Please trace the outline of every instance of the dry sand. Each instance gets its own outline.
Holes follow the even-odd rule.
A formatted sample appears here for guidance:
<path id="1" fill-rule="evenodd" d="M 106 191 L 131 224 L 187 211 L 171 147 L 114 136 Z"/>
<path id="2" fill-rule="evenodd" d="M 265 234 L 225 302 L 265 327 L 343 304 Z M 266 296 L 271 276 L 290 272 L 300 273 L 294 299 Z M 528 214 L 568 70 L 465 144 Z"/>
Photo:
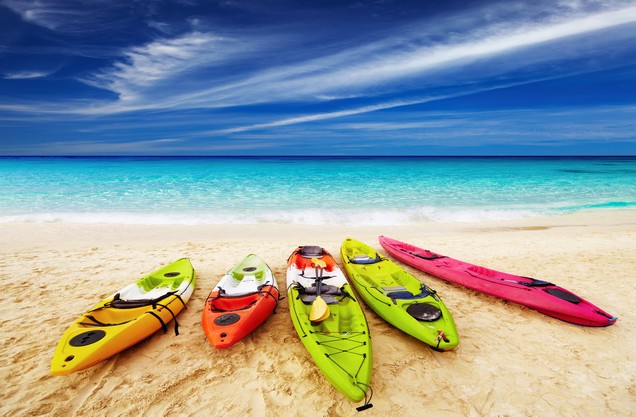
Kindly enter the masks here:
<path id="1" fill-rule="evenodd" d="M 0 224 L 0 276 L 4 288 L 0 297 L 0 375 L 4 381 L 0 390 L 0 415 L 108 416 L 356 416 L 636 416 L 636 337 L 633 332 L 636 267 L 636 211 L 620 210 L 495 223 L 453 224 L 431 223 L 407 227 L 329 227 L 290 225 L 157 226 L 28 223 Z M 454 316 L 460 336 L 460 346 L 452 352 L 438 353 L 394 328 L 365 308 L 373 339 L 373 408 L 358 414 L 352 404 L 326 382 L 297 337 L 288 314 L 287 300 L 281 300 L 276 313 L 246 339 L 227 350 L 214 350 L 201 330 L 201 314 L 206 296 L 221 276 L 248 253 L 256 253 L 270 264 L 281 287 L 285 285 L 286 259 L 297 244 L 321 244 L 339 260 L 339 249 L 344 237 L 352 236 L 382 251 L 376 237 L 382 233 L 456 258 L 497 269 L 548 280 L 567 288 L 620 318 L 613 327 L 587 328 L 565 323 L 520 306 L 453 285 L 406 267 L 440 294 Z M 184 256 L 190 258 L 198 274 L 197 288 L 185 311 L 179 315 L 180 335 L 159 332 L 143 342 L 87 370 L 63 377 L 50 376 L 49 367 L 55 347 L 62 333 L 83 311 L 127 284 L 162 265 Z"/>

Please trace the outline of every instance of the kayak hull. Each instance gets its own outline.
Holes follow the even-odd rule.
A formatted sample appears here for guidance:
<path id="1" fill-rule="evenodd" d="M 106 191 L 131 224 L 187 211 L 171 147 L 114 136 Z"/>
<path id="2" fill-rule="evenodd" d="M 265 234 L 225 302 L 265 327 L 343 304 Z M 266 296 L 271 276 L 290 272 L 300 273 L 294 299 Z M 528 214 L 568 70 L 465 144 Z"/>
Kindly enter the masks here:
<path id="1" fill-rule="evenodd" d="M 413 337 L 440 351 L 453 350 L 459 343 L 459 338 L 452 315 L 435 291 L 426 286 L 406 271 L 377 253 L 374 249 L 354 239 L 347 238 L 340 248 L 346 271 L 356 291 L 368 306 L 387 322 Z"/>
<path id="2" fill-rule="evenodd" d="M 464 286 L 473 290 L 525 306 L 552 317 L 571 323 L 585 326 L 598 327 L 611 326 L 618 319 L 570 291 L 549 282 L 498 271 L 461 261 L 420 248 L 388 237 L 380 236 L 379 240 L 381 245 L 391 256 L 411 266 L 429 274 L 447 281 Z"/>

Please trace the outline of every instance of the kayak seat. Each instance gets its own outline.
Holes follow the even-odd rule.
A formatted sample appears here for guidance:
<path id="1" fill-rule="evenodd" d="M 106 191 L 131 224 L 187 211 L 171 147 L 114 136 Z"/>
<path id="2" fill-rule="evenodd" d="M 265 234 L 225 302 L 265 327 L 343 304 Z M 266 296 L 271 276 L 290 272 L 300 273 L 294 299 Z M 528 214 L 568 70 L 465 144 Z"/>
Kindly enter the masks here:
<path id="1" fill-rule="evenodd" d="M 324 255 L 324 251 L 321 247 L 317 246 L 301 246 L 300 249 L 300 253 L 302 257 L 311 259 L 315 257 L 320 258 Z"/>
<path id="2" fill-rule="evenodd" d="M 394 292 L 391 292 L 387 294 L 387 296 L 393 299 L 420 299 L 425 297 L 429 295 L 430 294 L 426 291 L 422 292 L 418 294 L 414 294 L 408 291 L 398 291 Z"/>
<path id="3" fill-rule="evenodd" d="M 398 304 L 396 300 L 414 300 L 421 299 L 427 297 L 430 293 L 427 287 L 423 286 L 422 285 L 420 293 L 414 294 L 409 291 L 392 291 L 385 294 L 392 300 L 394 304 Z"/>
<path id="4" fill-rule="evenodd" d="M 333 304 L 341 302 L 334 296 L 341 296 L 345 295 L 340 288 L 333 285 L 326 284 L 322 284 L 320 294 L 321 298 L 328 304 Z M 314 283 L 311 287 L 303 287 L 300 285 L 297 286 L 299 293 L 299 298 L 306 304 L 310 304 L 314 302 L 317 296 L 317 288 Z"/>
<path id="5" fill-rule="evenodd" d="M 341 290 L 337 286 L 326 284 L 323 283 L 321 287 L 321 295 L 340 295 L 342 294 Z M 305 293 L 308 294 L 316 294 L 317 292 L 317 287 L 315 283 L 311 285 L 313 286 L 307 287 L 305 289 Z"/>
<path id="6" fill-rule="evenodd" d="M 143 307 L 147 306 L 154 305 L 166 298 L 174 294 L 174 292 L 168 292 L 158 297 L 150 299 L 150 298 L 124 299 L 122 299 L 120 293 L 116 293 L 110 303 L 110 307 L 121 309 L 129 309 Z"/>
<path id="7" fill-rule="evenodd" d="M 356 255 L 352 257 L 354 258 L 349 258 L 350 263 L 355 264 L 373 264 L 382 261 L 381 257 L 376 252 L 376 257 L 374 258 L 369 257 L 368 255 L 362 254 Z"/>
<path id="8" fill-rule="evenodd" d="M 340 302 L 340 300 L 336 299 L 334 296 L 330 295 L 322 294 L 321 292 L 321 297 L 325 302 L 327 304 L 336 304 Z M 301 297 L 301 299 L 304 304 L 312 304 L 315 300 L 317 296 L 315 295 L 309 295 L 307 294 Z"/>

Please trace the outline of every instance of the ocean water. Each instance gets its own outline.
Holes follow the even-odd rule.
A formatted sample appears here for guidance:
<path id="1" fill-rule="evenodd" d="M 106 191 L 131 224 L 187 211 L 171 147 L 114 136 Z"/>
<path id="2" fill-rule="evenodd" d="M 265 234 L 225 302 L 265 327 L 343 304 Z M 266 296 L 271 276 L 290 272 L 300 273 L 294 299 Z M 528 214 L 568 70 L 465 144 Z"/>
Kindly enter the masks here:
<path id="1" fill-rule="evenodd" d="M 510 219 L 541 215 L 554 215 L 585 210 L 636 208 L 636 157 L 359 157 L 15 157 L 1 157 L 0 162 L 0 221 L 65 222 L 142 224 L 236 224 L 277 223 L 366 225 L 372 224 L 405 225 L 421 222 L 465 222 Z"/>

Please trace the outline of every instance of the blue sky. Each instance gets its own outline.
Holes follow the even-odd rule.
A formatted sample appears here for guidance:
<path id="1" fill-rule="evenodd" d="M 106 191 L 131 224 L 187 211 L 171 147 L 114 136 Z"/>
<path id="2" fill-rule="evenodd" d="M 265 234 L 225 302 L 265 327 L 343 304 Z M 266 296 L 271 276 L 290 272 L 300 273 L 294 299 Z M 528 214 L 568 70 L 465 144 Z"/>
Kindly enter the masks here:
<path id="1" fill-rule="evenodd" d="M 492 1 L 334 1 L 60 0 L 0 0 L 0 155 L 564 155 L 636 154 L 636 1 L 541 0 L 532 2 Z"/>

